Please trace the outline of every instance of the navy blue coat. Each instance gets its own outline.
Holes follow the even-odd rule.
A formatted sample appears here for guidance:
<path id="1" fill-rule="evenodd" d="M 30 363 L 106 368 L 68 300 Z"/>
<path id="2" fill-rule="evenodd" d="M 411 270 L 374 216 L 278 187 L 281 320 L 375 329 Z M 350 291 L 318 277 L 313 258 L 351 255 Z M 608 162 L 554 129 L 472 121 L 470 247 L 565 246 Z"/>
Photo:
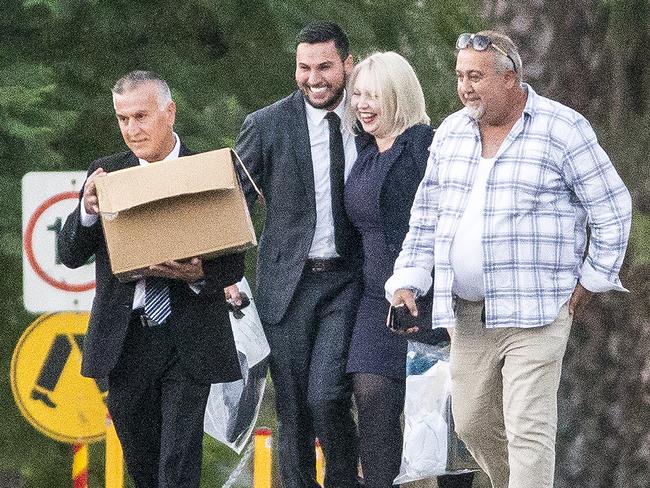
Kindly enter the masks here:
<path id="1" fill-rule="evenodd" d="M 382 183 L 380 195 L 380 210 L 387 247 L 395 260 L 400 251 L 404 239 L 409 229 L 410 212 L 417 189 L 424 176 L 434 131 L 429 125 L 419 124 L 409 128 L 397 138 L 390 153 L 392 159 L 391 166 Z M 374 137 L 363 132 L 356 138 L 357 150 L 360 159 L 366 151 L 376 151 Z"/>

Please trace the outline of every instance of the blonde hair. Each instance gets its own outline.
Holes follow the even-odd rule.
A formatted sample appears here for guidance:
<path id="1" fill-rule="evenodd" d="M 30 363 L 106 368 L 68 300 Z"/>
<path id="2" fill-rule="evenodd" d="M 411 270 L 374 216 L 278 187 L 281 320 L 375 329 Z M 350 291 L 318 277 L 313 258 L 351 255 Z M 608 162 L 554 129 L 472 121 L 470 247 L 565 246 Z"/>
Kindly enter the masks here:
<path id="1" fill-rule="evenodd" d="M 426 113 L 425 101 L 422 89 L 414 70 L 405 58 L 394 52 L 376 52 L 356 65 L 348 83 L 348 97 L 352 96 L 358 76 L 362 73 L 367 76 L 374 89 L 374 94 L 377 98 L 381 109 L 381 115 L 376 135 L 380 137 L 397 137 L 410 127 L 419 123 L 428 124 L 430 120 Z M 346 109 L 345 121 L 349 129 L 355 133 L 359 133 L 356 115 L 356 108 L 349 104 Z"/>

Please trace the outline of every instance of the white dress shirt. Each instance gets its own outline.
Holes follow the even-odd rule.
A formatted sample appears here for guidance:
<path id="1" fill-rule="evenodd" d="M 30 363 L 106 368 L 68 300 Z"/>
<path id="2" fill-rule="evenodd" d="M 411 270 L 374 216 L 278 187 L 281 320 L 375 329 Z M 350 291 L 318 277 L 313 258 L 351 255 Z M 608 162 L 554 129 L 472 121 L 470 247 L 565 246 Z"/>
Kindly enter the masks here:
<path id="1" fill-rule="evenodd" d="M 140 308 L 144 308 L 145 302 L 145 280 L 144 278 L 137 281 L 134 295 L 133 306 L 133 310 Z M 97 222 L 98 216 L 96 215 L 91 215 L 87 213 L 83 204 L 80 205 L 81 223 L 84 227 L 89 227 L 93 225 Z M 180 148 L 180 140 L 177 134 L 173 133 L 176 142 L 174 147 L 172 150 L 163 160 L 170 160 L 179 158 Z M 144 166 L 150 164 L 148 161 L 138 158 L 140 166 Z M 194 291 L 198 293 L 197 289 L 190 285 Z"/>
<path id="2" fill-rule="evenodd" d="M 329 124 L 325 117 L 329 111 L 315 108 L 305 101 L 314 177 L 316 212 L 316 225 L 314 235 L 308 257 L 313 258 L 328 258 L 337 256 L 334 237 L 334 223 L 331 200 L 330 169 Z M 343 124 L 345 95 L 341 103 L 333 110 L 341 119 L 341 127 L 345 156 L 345 175 L 346 179 L 357 157 L 357 153 L 353 135 Z"/>

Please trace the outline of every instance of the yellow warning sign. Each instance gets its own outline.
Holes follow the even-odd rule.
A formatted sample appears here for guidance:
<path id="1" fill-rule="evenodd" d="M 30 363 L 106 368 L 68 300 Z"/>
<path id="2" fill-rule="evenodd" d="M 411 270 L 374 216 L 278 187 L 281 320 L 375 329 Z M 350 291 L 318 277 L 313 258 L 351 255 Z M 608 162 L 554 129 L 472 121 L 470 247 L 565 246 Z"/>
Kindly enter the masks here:
<path id="1" fill-rule="evenodd" d="M 83 341 L 88 325 L 89 313 L 56 313 L 41 316 L 26 329 L 16 346 L 11 362 L 10 379 L 15 400 L 22 414 L 37 429 L 45 435 L 61 442 L 94 442 L 102 439 L 105 434 L 106 402 L 107 385 L 104 380 L 95 380 L 81 376 L 80 370 Z"/>

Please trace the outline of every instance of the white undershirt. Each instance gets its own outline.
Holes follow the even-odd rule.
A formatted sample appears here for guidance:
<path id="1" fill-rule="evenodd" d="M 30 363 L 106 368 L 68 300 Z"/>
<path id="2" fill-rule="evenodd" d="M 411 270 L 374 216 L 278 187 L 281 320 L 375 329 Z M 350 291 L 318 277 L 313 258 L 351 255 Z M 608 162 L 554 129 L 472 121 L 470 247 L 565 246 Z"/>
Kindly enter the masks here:
<path id="1" fill-rule="evenodd" d="M 305 101 L 313 167 L 316 213 L 316 226 L 308 257 L 313 258 L 326 258 L 339 256 L 336 252 L 334 237 L 334 222 L 331 201 L 330 169 L 329 124 L 325 117 L 329 111 L 315 108 Z M 343 121 L 345 95 L 341 103 L 333 110 L 341 119 L 341 127 L 345 156 L 345 171 L 344 175 L 346 179 L 357 157 L 357 153 L 353 134 L 348 131 Z"/>
<path id="2" fill-rule="evenodd" d="M 452 287 L 452 292 L 464 300 L 479 301 L 485 298 L 483 266 L 483 252 L 482 237 L 485 219 L 484 213 L 487 180 L 496 158 L 480 158 L 477 171 L 467 205 L 460 221 L 451 246 L 450 260 L 454 275 Z"/>
<path id="3" fill-rule="evenodd" d="M 133 303 L 133 310 L 140 308 L 144 308 L 145 302 L 145 279 L 139 279 L 136 284 Z M 91 215 L 87 213 L 83 204 L 80 205 L 81 222 L 83 226 L 88 227 L 92 226 L 97 221 L 98 217 L 97 215 Z M 172 150 L 163 160 L 170 160 L 179 158 L 180 148 L 180 141 L 177 134 L 173 133 L 176 142 L 174 147 Z M 150 164 L 148 161 L 138 158 L 140 166 L 144 166 Z"/>

